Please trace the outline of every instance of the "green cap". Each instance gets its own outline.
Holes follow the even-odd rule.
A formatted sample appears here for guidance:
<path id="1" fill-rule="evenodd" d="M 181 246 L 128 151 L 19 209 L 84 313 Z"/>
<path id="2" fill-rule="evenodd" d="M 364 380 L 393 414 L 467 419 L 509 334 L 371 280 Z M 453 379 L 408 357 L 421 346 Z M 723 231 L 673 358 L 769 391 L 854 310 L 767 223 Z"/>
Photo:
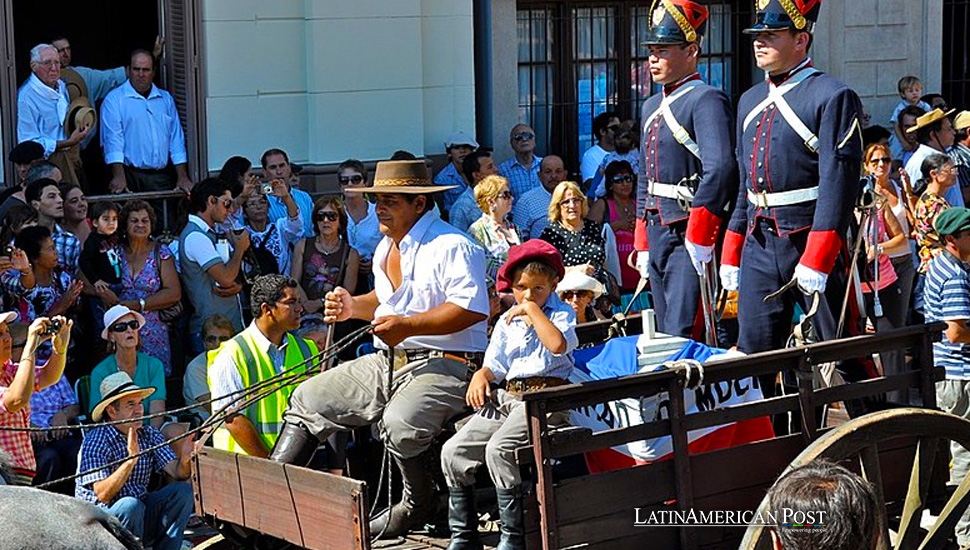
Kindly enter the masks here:
<path id="1" fill-rule="evenodd" d="M 939 236 L 952 235 L 964 230 L 970 230 L 970 209 L 963 207 L 951 207 L 938 215 L 935 221 L 934 226 Z"/>

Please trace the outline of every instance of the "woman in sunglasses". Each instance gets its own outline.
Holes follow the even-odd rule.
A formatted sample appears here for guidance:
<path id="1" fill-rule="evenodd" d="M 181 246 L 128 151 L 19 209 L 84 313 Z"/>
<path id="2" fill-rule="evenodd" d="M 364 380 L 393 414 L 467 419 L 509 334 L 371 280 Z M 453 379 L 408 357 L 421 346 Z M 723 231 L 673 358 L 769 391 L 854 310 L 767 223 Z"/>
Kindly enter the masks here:
<path id="1" fill-rule="evenodd" d="M 558 284 L 556 290 L 561 300 L 571 306 L 576 314 L 578 324 L 604 319 L 605 317 L 592 307 L 592 303 L 602 295 L 604 291 L 602 283 L 585 274 L 578 271 L 573 270 L 568 272 Z"/>
<path id="2" fill-rule="evenodd" d="M 112 353 L 94 368 L 90 376 L 90 402 L 92 406 L 103 400 L 100 392 L 101 382 L 108 376 L 123 370 L 136 385 L 142 388 L 154 387 L 156 391 L 143 401 L 143 412 L 147 414 L 165 411 L 166 388 L 164 367 L 161 361 L 139 351 L 139 332 L 145 324 L 145 316 L 119 303 L 107 310 L 104 315 L 104 329 L 101 334 L 102 338 L 108 341 L 108 347 Z M 159 429 L 164 422 L 164 417 L 158 417 L 151 420 L 151 425 Z"/>
<path id="3" fill-rule="evenodd" d="M 356 291 L 360 257 L 358 253 L 347 241 L 347 215 L 342 200 L 335 196 L 325 196 L 316 201 L 312 215 L 315 237 L 302 240 L 295 245 L 290 276 L 299 282 L 305 297 L 304 307 L 307 313 L 314 314 L 321 310 L 324 296 L 336 286 L 341 286 L 353 295 Z"/>
<path id="4" fill-rule="evenodd" d="M 345 191 L 369 186 L 367 169 L 361 161 L 349 158 L 338 166 L 338 181 L 343 191 L 347 216 L 346 230 L 348 243 L 360 256 L 360 265 L 357 289 L 359 294 L 365 293 L 373 288 L 372 259 L 377 246 L 383 236 L 380 229 L 375 205 L 367 200 L 365 194 Z"/>
<path id="5" fill-rule="evenodd" d="M 511 247 L 522 243 L 521 239 L 515 227 L 507 218 L 512 209 L 513 199 L 508 180 L 501 176 L 492 175 L 484 177 L 475 187 L 474 192 L 476 201 L 483 215 L 469 227 L 468 234 L 484 247 L 487 255 L 486 272 L 492 280 L 496 280 L 498 271 L 508 258 L 508 252 Z"/>
<path id="6" fill-rule="evenodd" d="M 628 257 L 634 250 L 634 234 L 636 215 L 636 174 L 631 164 L 624 160 L 612 162 L 605 167 L 605 196 L 593 203 L 588 218 L 602 224 L 609 224 L 616 236 L 616 247 L 621 268 L 620 290 L 625 294 L 633 292 L 639 280 L 639 272 L 628 263 Z"/>

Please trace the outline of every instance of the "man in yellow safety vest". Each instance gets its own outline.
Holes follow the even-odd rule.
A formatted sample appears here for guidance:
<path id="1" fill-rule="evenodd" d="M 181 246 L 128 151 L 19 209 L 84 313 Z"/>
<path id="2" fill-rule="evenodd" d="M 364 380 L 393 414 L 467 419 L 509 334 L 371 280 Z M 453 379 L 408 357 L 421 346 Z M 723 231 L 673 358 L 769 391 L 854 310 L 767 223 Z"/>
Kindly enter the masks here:
<path id="1" fill-rule="evenodd" d="M 254 320 L 247 328 L 211 352 L 208 373 L 209 384 L 214 401 L 212 409 L 214 414 L 228 404 L 231 409 L 251 398 L 242 391 L 286 372 L 286 376 L 299 373 L 314 367 L 319 359 L 307 365 L 307 360 L 318 354 L 316 343 L 294 335 L 289 332 L 298 328 L 303 310 L 296 281 L 283 275 L 267 275 L 256 278 L 251 291 L 251 304 Z M 274 446 L 283 422 L 282 417 L 295 384 L 276 387 L 276 391 L 240 410 L 213 433 L 213 444 L 218 449 L 265 458 Z M 268 386 L 254 391 L 258 393 L 268 390 Z"/>

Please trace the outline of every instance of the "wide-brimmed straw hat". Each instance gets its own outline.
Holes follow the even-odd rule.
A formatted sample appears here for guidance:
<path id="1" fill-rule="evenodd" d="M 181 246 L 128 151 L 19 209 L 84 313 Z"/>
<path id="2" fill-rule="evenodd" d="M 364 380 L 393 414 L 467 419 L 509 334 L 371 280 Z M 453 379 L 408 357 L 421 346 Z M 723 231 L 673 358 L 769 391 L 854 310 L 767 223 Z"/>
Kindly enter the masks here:
<path id="1" fill-rule="evenodd" d="M 70 102 L 68 109 L 65 122 L 65 130 L 68 135 L 72 134 L 78 127 L 85 126 L 92 129 L 97 123 L 98 119 L 96 110 L 91 107 L 90 100 L 85 96 L 80 96 Z"/>
<path id="2" fill-rule="evenodd" d="M 914 133 L 920 129 L 943 119 L 955 112 L 955 108 L 944 113 L 941 109 L 935 108 L 918 117 L 915 125 L 905 130 L 908 133 Z"/>
<path id="3" fill-rule="evenodd" d="M 567 291 L 588 291 L 592 293 L 594 300 L 603 295 L 605 291 L 603 284 L 594 278 L 578 270 L 568 270 L 556 288 L 557 295 Z"/>
<path id="4" fill-rule="evenodd" d="M 400 161 L 383 161 L 377 163 L 372 187 L 353 187 L 344 189 L 345 193 L 374 193 L 421 194 L 438 192 L 456 188 L 454 185 L 450 186 L 434 185 L 427 167 L 423 160 L 404 160 Z"/>
<path id="5" fill-rule="evenodd" d="M 129 396 L 136 396 L 142 399 L 146 398 L 155 392 L 155 388 L 141 388 L 134 383 L 127 373 L 120 371 L 107 376 L 101 383 L 100 388 L 102 398 L 100 402 L 95 406 L 92 412 L 92 420 L 96 422 L 101 421 L 104 410 L 108 405 L 119 399 Z"/>

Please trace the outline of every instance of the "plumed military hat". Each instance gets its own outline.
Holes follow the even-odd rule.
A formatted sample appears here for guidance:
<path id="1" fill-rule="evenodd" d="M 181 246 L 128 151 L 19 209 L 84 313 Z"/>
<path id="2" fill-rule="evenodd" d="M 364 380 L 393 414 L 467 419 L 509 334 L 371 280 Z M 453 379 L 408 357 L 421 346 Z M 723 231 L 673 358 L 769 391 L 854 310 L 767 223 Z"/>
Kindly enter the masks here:
<path id="1" fill-rule="evenodd" d="M 756 20 L 754 24 L 742 32 L 750 34 L 786 29 L 791 29 L 812 33 L 820 11 L 821 0 L 755 0 L 756 14 Z"/>
<path id="2" fill-rule="evenodd" d="M 689 0 L 655 0 L 650 10 L 651 16 L 647 39 L 642 44 L 647 45 L 678 44 L 695 42 L 700 43 L 706 30 L 709 13 L 708 9 L 699 3 Z"/>

